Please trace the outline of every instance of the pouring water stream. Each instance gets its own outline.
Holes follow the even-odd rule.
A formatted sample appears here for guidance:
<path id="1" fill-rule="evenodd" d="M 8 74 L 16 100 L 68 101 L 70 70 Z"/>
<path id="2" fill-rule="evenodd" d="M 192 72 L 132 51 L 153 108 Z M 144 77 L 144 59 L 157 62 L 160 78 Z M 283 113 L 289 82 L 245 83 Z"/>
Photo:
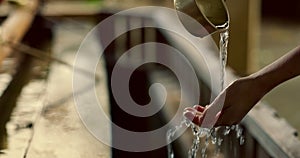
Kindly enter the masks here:
<path id="1" fill-rule="evenodd" d="M 245 142 L 244 138 L 242 134 L 243 130 L 239 125 L 227 126 L 222 128 L 223 132 L 222 130 L 222 135 L 221 135 L 217 132 L 222 129 L 220 127 L 215 127 L 211 129 L 205 128 L 201 128 L 200 126 L 196 125 L 186 118 L 183 118 L 183 121 L 179 124 L 181 125 L 176 126 L 168 131 L 167 133 L 168 151 L 168 157 L 170 158 L 174 158 L 174 154 L 171 143 L 172 139 L 172 138 L 176 133 L 178 131 L 185 125 L 185 126 L 190 127 L 193 133 L 194 137 L 192 145 L 188 153 L 188 158 L 196 158 L 198 150 L 201 149 L 201 156 L 202 158 L 206 158 L 208 156 L 206 151 L 210 143 L 210 142 L 215 145 L 216 145 L 216 153 L 217 155 L 220 151 L 220 146 L 222 145 L 223 139 L 221 136 L 223 135 L 225 136 L 229 134 L 232 130 L 236 132 L 236 137 L 239 141 L 241 146 Z M 221 68 L 221 78 L 220 82 L 221 90 L 225 89 L 224 88 L 226 71 L 227 57 L 227 48 L 228 44 L 229 34 L 228 30 L 226 30 L 222 32 L 221 31 L 220 36 L 219 48 L 220 46 L 219 54 L 220 52 L 219 57 Z M 201 138 L 205 138 L 204 146 L 200 148 L 200 142 Z"/>

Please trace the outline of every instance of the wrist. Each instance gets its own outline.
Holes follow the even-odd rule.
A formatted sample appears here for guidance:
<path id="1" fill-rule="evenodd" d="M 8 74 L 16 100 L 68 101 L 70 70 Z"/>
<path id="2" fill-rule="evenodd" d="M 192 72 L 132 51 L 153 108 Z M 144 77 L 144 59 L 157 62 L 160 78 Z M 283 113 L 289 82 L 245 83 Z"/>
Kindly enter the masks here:
<path id="1" fill-rule="evenodd" d="M 274 88 L 274 86 L 270 80 L 269 78 L 264 75 L 262 75 L 254 73 L 254 74 L 251 75 L 246 77 L 249 81 L 250 79 L 253 86 L 257 91 L 258 92 L 262 95 L 264 95 L 270 91 Z"/>

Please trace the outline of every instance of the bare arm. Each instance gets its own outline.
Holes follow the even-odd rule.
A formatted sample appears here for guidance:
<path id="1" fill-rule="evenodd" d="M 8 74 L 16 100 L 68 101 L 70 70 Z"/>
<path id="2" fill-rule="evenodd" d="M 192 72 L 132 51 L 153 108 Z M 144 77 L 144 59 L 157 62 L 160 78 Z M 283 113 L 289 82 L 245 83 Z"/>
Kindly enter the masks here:
<path id="1" fill-rule="evenodd" d="M 256 80 L 266 89 L 262 89 L 267 92 L 268 92 L 278 85 L 284 82 L 285 81 L 300 75 L 300 46 L 299 46 L 284 56 L 274 62 L 263 69 L 252 75 L 250 76 L 257 79 Z"/>
<path id="2" fill-rule="evenodd" d="M 278 85 L 290 79 L 300 75 L 300 46 L 299 46 L 287 54 L 264 68 L 257 72 L 251 75 L 237 80 L 232 83 L 218 95 L 216 99 L 209 105 L 205 108 L 201 108 L 200 106 L 196 106 L 193 108 L 187 108 L 185 111 L 185 116 L 192 120 L 195 123 L 204 127 L 209 127 L 223 125 L 231 125 L 240 122 L 243 118 L 260 99 L 266 94 Z"/>

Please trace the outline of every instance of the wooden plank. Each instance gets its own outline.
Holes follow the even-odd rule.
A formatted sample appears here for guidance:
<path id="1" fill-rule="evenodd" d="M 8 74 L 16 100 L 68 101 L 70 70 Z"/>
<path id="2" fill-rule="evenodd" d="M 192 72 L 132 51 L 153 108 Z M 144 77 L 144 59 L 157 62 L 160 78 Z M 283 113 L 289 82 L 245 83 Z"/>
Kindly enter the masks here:
<path id="1" fill-rule="evenodd" d="M 33 133 L 32 127 L 36 119 L 39 115 L 42 107 L 45 95 L 44 96 L 45 86 L 45 80 L 36 80 L 30 82 L 27 86 L 23 88 L 22 92 L 16 103 L 17 105 L 13 112 L 9 122 L 8 122 L 6 126 L 7 130 L 7 144 L 6 149 L 2 150 L 3 154 L 0 154 L 0 158 L 20 158 L 24 156 L 28 147 L 31 137 Z M 3 83 L 7 79 L 5 74 L 0 76 Z"/>
<path id="2" fill-rule="evenodd" d="M 39 14 L 40 14 L 46 17 L 64 17 L 83 16 L 94 16 L 99 13 L 99 11 L 103 8 L 100 2 L 96 2 L 76 1 L 47 1 L 39 8 L 40 10 Z M 0 16 L 3 17 L 7 16 L 12 10 L 13 8 L 12 6 L 6 3 L 0 5 Z"/>
<path id="3" fill-rule="evenodd" d="M 141 1 L 131 0 L 127 0 L 125 4 L 122 0 L 115 0 L 113 1 L 109 0 L 105 0 L 103 1 L 96 2 L 76 1 L 72 1 L 72 4 L 68 1 L 47 1 L 44 6 L 41 10 L 41 14 L 46 17 L 68 17 L 73 16 L 71 17 L 78 16 L 94 16 L 102 12 L 115 13 L 124 10 L 136 7 L 145 6 L 156 6 L 173 7 L 172 3 L 169 1 L 165 0 L 158 2 L 159 1 L 147 0 Z"/>
<path id="4" fill-rule="evenodd" d="M 73 98 L 72 79 L 72 69 L 63 65 L 57 63 L 53 63 L 50 69 L 50 71 L 46 93 L 46 100 L 42 114 L 35 128 L 35 133 L 27 157 L 32 158 L 55 158 L 70 157 L 74 158 L 97 157 L 110 157 L 110 148 L 93 137 L 86 128 L 79 117 Z M 54 55 L 61 59 L 65 59 L 67 63 L 73 63 L 77 49 L 81 41 L 86 34 L 88 30 L 83 30 L 79 26 L 76 30 L 76 26 L 70 24 L 71 27 L 67 26 L 68 31 L 64 30 L 64 26 L 58 27 L 55 32 L 55 36 Z M 101 96 L 98 92 L 98 96 L 106 112 L 108 112 L 109 106 L 107 99 L 107 94 L 102 91 Z M 96 88 L 97 89 L 106 90 L 105 74 L 101 74 L 100 81 Z M 99 73 L 104 72 L 99 63 Z"/>
<path id="5" fill-rule="evenodd" d="M 159 2 L 157 1 L 149 0 L 145 1 L 127 0 L 125 4 L 122 0 L 113 0 L 115 1 L 108 0 L 88 2 L 83 0 L 75 1 L 61 0 L 63 1 L 55 1 L 51 0 L 53 1 L 46 1 L 40 9 L 40 14 L 45 17 L 58 17 L 56 18 L 63 17 L 90 17 L 95 16 L 101 12 L 107 12 L 114 13 L 123 10 L 141 6 L 156 6 L 173 7 L 173 3 L 169 1 L 165 0 Z M 0 16 L 7 16 L 7 14 L 11 11 L 11 7 L 6 4 L 4 4 L 0 6 Z"/>
<path id="6" fill-rule="evenodd" d="M 272 157 L 284 157 L 295 158 L 300 157 L 300 142 L 298 138 L 293 134 L 297 131 L 289 125 L 284 118 L 275 117 L 276 111 L 267 105 L 263 103 L 259 103 L 245 118 L 243 122 L 248 128 L 249 131 L 265 149 Z"/>
<path id="7" fill-rule="evenodd" d="M 94 3 L 83 1 L 71 1 L 73 2 L 65 1 L 47 1 L 41 10 L 41 15 L 48 17 L 62 17 L 81 16 L 93 16 L 99 13 L 101 9 L 103 9 L 101 1 L 96 2 L 98 3 L 92 2 Z"/>
<path id="8" fill-rule="evenodd" d="M 268 155 L 268 154 L 261 145 L 257 145 L 256 148 L 256 156 L 254 157 L 259 158 L 270 158 L 272 157 Z"/>

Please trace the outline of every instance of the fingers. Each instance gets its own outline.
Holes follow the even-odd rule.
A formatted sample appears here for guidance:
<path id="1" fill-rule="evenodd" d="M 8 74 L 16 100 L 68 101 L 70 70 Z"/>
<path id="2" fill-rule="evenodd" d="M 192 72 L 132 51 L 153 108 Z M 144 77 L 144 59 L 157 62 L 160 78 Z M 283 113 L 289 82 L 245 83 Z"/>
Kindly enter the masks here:
<path id="1" fill-rule="evenodd" d="M 186 108 L 184 112 L 184 116 L 195 124 L 202 127 L 203 128 L 209 128 L 221 126 L 227 126 L 232 125 L 237 123 L 235 122 L 234 122 L 230 119 L 228 119 L 228 116 L 224 115 L 221 111 L 214 115 L 209 116 L 207 113 L 207 110 L 203 110 L 202 107 L 200 110 L 204 112 L 200 112 L 200 111 L 194 108 Z"/>
<path id="2" fill-rule="evenodd" d="M 204 128 L 210 128 L 220 126 L 228 126 L 233 125 L 239 123 L 238 118 L 234 113 L 228 112 L 228 109 L 223 109 L 222 111 L 220 107 L 212 106 L 212 105 L 204 107 L 200 105 L 194 105 L 196 106 L 186 108 L 184 111 L 184 115 L 187 119 L 191 120 L 194 124 L 198 125 Z"/>
<path id="3" fill-rule="evenodd" d="M 193 108 L 189 107 L 184 110 L 184 116 L 190 120 L 194 123 L 204 128 L 210 128 L 214 127 L 221 113 L 220 112 L 214 112 L 213 108 L 209 107 L 211 106 L 204 107 L 199 105 L 195 105 Z"/>
<path id="4" fill-rule="evenodd" d="M 200 112 L 204 112 L 205 109 L 206 108 L 200 105 L 194 105 L 193 108 Z"/>
<path id="5" fill-rule="evenodd" d="M 194 108 L 186 108 L 184 111 L 184 116 L 190 120 L 195 124 L 200 125 L 202 122 L 203 115 L 204 113 L 203 114 L 204 109 L 199 109 L 203 111 L 201 112 Z"/>

